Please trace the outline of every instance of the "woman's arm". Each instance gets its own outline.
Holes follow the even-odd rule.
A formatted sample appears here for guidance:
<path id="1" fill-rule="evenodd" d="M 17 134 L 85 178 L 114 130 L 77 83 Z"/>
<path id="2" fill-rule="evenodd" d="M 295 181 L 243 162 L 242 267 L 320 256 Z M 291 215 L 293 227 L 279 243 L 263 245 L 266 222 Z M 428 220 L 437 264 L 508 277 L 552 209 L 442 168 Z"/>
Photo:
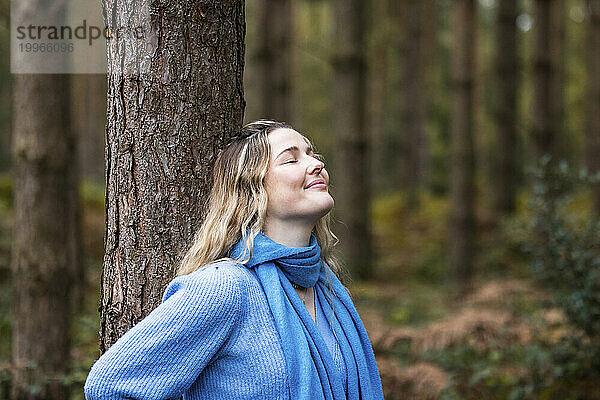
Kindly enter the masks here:
<path id="1" fill-rule="evenodd" d="M 177 278 L 167 287 L 162 304 L 120 338 L 92 367 L 85 384 L 85 395 L 87 400 L 120 399 L 178 399 L 193 383 L 205 367 L 215 356 L 238 327 L 242 311 L 242 299 L 244 291 L 244 280 L 229 269 L 213 265 L 192 274 Z"/>

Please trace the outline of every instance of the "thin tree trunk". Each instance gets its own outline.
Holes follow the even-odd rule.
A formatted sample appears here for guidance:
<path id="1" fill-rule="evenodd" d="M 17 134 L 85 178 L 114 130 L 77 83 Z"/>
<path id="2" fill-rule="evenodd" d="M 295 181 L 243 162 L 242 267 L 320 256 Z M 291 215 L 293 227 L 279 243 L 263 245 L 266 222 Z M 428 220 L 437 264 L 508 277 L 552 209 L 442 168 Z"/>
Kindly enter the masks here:
<path id="1" fill-rule="evenodd" d="M 242 80 L 244 57 L 244 2 L 240 0 L 183 2 L 172 0 L 150 5 L 150 10 L 134 6 L 134 1 L 113 2 L 104 0 L 108 27 L 119 27 L 134 19 L 143 28 L 143 42 L 126 35 L 108 42 L 109 66 L 106 160 L 107 159 L 106 232 L 101 304 L 100 349 L 104 351 L 132 326 L 146 315 L 160 302 L 165 286 L 173 277 L 177 263 L 187 248 L 200 222 L 199 218 L 209 189 L 212 165 L 224 142 L 241 127 L 244 105 Z M 126 49 L 126 44 L 137 50 L 141 65 Z"/>
<path id="2" fill-rule="evenodd" d="M 452 161 L 451 182 L 451 200 L 449 236 L 450 250 L 450 267 L 456 286 L 464 291 L 468 289 L 473 275 L 473 261 L 475 250 L 474 237 L 475 225 L 474 206 L 474 143 L 473 132 L 474 116 L 473 107 L 474 85 L 475 43 L 476 28 L 475 23 L 475 5 L 474 0 L 455 0 L 453 29 L 454 35 L 454 48 L 452 68 L 453 76 L 453 83 L 451 137 L 451 157 Z"/>
<path id="3" fill-rule="evenodd" d="M 258 0 L 259 40 L 258 65 L 261 72 L 261 85 L 262 89 L 260 99 L 263 106 L 263 117 L 287 122 L 294 124 L 293 107 L 293 50 L 292 46 L 294 34 L 294 20 L 293 16 L 294 0 Z"/>
<path id="4" fill-rule="evenodd" d="M 9 66 L 5 69 L 0 66 L 0 73 L 5 77 L 2 85 L 0 88 L 0 104 L 4 104 L 0 112 L 0 128 L 2 133 L 0 135 L 0 171 L 6 171 L 10 170 L 11 160 L 10 148 L 12 134 L 10 118 L 12 114 L 11 94 L 12 80 L 13 79 L 10 73 Z M 6 50 L 0 46 L 0 50 L 5 54 L 9 54 L 9 44 L 5 45 Z M 10 63 L 7 59 L 4 64 L 8 64 Z"/>
<path id="5" fill-rule="evenodd" d="M 404 152 L 401 187 L 408 192 L 408 203 L 410 207 L 415 207 L 418 202 L 417 196 L 419 189 L 423 185 L 425 158 L 426 154 L 425 125 L 424 61 L 423 48 L 424 4 L 419 0 L 406 0 L 404 19 L 404 23 L 406 31 L 406 55 L 403 60 L 403 75 L 404 73 L 402 96 L 403 97 L 401 114 L 402 118 L 402 127 L 401 132 Z"/>
<path id="6" fill-rule="evenodd" d="M 370 176 L 371 186 L 374 191 L 379 191 L 384 188 L 385 178 L 385 166 L 383 154 L 386 154 L 386 142 L 384 132 L 384 112 L 388 81 L 388 48 L 389 32 L 387 19 L 390 11 L 390 5 L 388 0 L 383 0 L 373 4 L 374 10 L 370 26 L 371 46 L 372 52 L 369 65 L 369 101 L 368 118 L 370 150 Z"/>
<path id="7" fill-rule="evenodd" d="M 497 178 L 495 184 L 495 210 L 500 215 L 510 213 L 515 210 L 515 202 L 517 178 L 516 150 L 517 136 L 517 99 L 518 77 L 517 31 L 516 20 L 518 13 L 516 0 L 503 0 L 498 3 L 496 50 L 497 107 L 496 114 L 496 124 L 498 131 L 498 147 L 496 152 L 498 160 Z"/>
<path id="8" fill-rule="evenodd" d="M 551 71 L 552 71 L 550 84 L 551 97 L 550 95 L 551 106 L 550 123 L 554 130 L 555 137 L 553 147 L 554 156 L 560 159 L 568 159 L 568 152 L 569 146 L 572 141 L 568 134 L 566 120 L 565 99 L 566 63 L 566 23 L 568 16 L 566 2 L 561 0 L 553 0 L 551 5 L 550 16 L 550 27 L 551 35 L 550 49 Z"/>
<path id="9" fill-rule="evenodd" d="M 394 129 L 391 134 L 386 135 L 386 143 L 390 149 L 378 156 L 384 159 L 390 179 L 387 179 L 385 183 L 389 186 L 396 188 L 404 179 L 403 173 L 405 165 L 407 165 L 408 151 L 404 138 L 402 115 L 394 119 Z M 393 35 L 391 39 L 394 47 L 397 49 L 398 60 L 404 60 L 408 58 L 408 30 L 405 22 L 408 9 L 406 0 L 400 1 L 392 1 L 390 4 L 391 29 Z M 396 68 L 390 69 L 390 81 L 397 80 L 401 89 L 406 86 L 403 62 L 399 62 Z M 402 93 L 398 94 L 399 99 L 396 104 L 400 104 L 398 109 L 402 114 L 402 109 L 404 105 Z"/>
<path id="10" fill-rule="evenodd" d="M 434 58 L 436 42 L 436 37 L 438 25 L 438 3 L 433 1 L 431 2 L 424 2 L 423 6 L 422 35 L 422 64 L 423 68 L 422 87 L 424 101 L 423 104 L 424 125 L 423 130 L 424 135 L 421 150 L 420 160 L 421 180 L 422 185 L 430 187 L 431 181 L 431 145 L 429 141 L 428 131 L 428 124 L 432 116 L 432 100 L 433 94 L 432 69 L 432 65 Z"/>
<path id="11" fill-rule="evenodd" d="M 587 52 L 588 97 L 587 104 L 587 127 L 586 131 L 587 145 L 587 165 L 589 170 L 595 173 L 600 173 L 600 67 L 600 0 L 587 0 L 589 19 L 588 25 Z M 600 184 L 595 187 L 594 194 L 595 210 L 600 215 Z"/>
<path id="12" fill-rule="evenodd" d="M 3 78 L 0 87 L 0 104 L 2 104 L 0 111 L 0 171 L 6 172 L 10 170 L 12 164 L 11 155 L 12 129 L 11 129 L 12 103 L 12 98 L 13 76 L 10 72 L 11 62 L 9 55 L 11 50 L 11 44 L 7 36 L 5 40 L 0 41 L 0 53 L 5 55 L 0 63 L 0 74 Z M 11 21 L 10 2 L 5 1 L 0 4 L 0 24 L 5 27 L 11 26 Z M 12 25 L 16 22 L 12 20 Z"/>
<path id="13" fill-rule="evenodd" d="M 534 104 L 533 127 L 532 137 L 536 155 L 540 157 L 544 155 L 554 155 L 556 136 L 556 131 L 553 121 L 552 112 L 553 112 L 552 85 L 556 71 L 553 66 L 551 53 L 552 49 L 551 39 L 553 35 L 551 25 L 551 13 L 553 0 L 535 0 L 535 36 L 536 38 L 534 68 Z"/>
<path id="14" fill-rule="evenodd" d="M 363 279 L 368 278 L 371 273 L 371 244 L 368 223 L 369 204 L 368 143 L 365 127 L 365 106 L 364 101 L 366 92 L 364 46 L 364 2 L 357 0 L 335 0 L 334 5 L 335 24 L 334 83 L 334 131 L 338 140 L 338 151 L 334 160 L 336 164 L 335 173 L 332 179 L 335 191 L 336 215 L 342 222 L 340 236 L 343 253 L 349 269 L 358 278 Z"/>

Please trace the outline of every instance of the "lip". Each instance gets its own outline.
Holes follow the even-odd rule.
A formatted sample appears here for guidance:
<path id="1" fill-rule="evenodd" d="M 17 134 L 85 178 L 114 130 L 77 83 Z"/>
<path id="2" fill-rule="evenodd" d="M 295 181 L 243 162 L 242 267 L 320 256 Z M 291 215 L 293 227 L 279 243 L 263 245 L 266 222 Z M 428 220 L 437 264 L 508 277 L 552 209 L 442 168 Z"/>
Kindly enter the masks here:
<path id="1" fill-rule="evenodd" d="M 312 187 L 319 188 L 326 188 L 327 186 L 324 180 L 322 179 L 316 179 L 312 181 L 305 187 L 305 189 L 314 188 Z"/>

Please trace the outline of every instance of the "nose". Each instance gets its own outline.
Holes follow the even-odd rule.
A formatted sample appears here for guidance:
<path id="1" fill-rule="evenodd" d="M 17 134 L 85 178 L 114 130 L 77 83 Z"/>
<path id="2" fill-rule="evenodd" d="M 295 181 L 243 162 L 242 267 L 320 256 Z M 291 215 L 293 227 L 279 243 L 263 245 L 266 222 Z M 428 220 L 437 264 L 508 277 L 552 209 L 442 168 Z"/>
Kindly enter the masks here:
<path id="1" fill-rule="evenodd" d="M 312 174 L 318 174 L 324 169 L 324 165 L 325 166 L 323 162 L 315 158 L 313 158 L 313 162 L 310 164 L 309 169 L 309 173 Z"/>

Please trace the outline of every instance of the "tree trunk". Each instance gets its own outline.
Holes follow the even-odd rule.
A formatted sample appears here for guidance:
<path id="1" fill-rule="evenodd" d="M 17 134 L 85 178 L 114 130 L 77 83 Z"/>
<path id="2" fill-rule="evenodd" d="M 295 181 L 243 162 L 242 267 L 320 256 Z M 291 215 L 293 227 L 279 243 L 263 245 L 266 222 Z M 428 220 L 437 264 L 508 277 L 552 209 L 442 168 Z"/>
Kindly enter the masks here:
<path id="1" fill-rule="evenodd" d="M 107 26 L 127 32 L 128 21 L 135 21 L 143 35 L 141 40 L 131 35 L 122 35 L 108 41 L 108 88 L 106 228 L 104 266 L 102 277 L 100 347 L 103 352 L 131 327 L 159 304 L 166 284 L 173 278 L 176 266 L 200 224 L 200 217 L 210 185 L 212 166 L 218 153 L 225 143 L 241 126 L 244 106 L 242 79 L 244 59 L 244 2 L 240 0 L 183 2 L 173 0 L 151 4 L 149 9 L 134 6 L 133 1 L 115 2 L 104 0 Z"/>
<path id="2" fill-rule="evenodd" d="M 77 236 L 74 231 L 77 225 L 78 210 L 74 149 L 74 139 L 69 130 L 68 107 L 68 77 L 64 75 L 16 75 L 14 90 L 13 172 L 14 180 L 14 231 L 12 257 L 13 281 L 13 361 L 15 372 L 12 387 L 12 399 L 68 399 L 68 387 L 61 384 L 60 376 L 68 373 L 70 341 L 70 292 L 76 245 Z M 35 387 L 39 388 L 39 392 L 31 391 Z"/>
<path id="3" fill-rule="evenodd" d="M 75 157 L 76 140 L 70 128 L 69 103 L 69 79 L 67 75 L 18 74 L 14 76 L 13 101 L 13 134 L 12 139 L 14 224 L 12 250 L 13 319 L 12 330 L 12 356 L 14 371 L 11 392 L 11 399 L 68 399 L 70 394 L 67 377 L 70 357 L 70 297 L 74 271 L 79 268 L 78 221 L 77 171 Z M 60 21 L 66 10 L 66 4 L 62 2 L 50 3 L 32 0 L 14 3 L 13 16 L 20 21 L 28 21 L 32 16 L 31 12 L 42 13 L 51 21 Z M 32 64 L 45 61 L 31 60 L 32 69 L 43 66 Z M 57 67 L 62 60 L 56 57 Z"/>
<path id="4" fill-rule="evenodd" d="M 566 24 L 568 17 L 566 2 L 559 0 L 553 0 L 551 5 L 550 16 L 550 29 L 551 33 L 550 42 L 550 49 L 551 71 L 552 71 L 550 84 L 551 118 L 550 123 L 553 128 L 555 137 L 552 150 L 557 159 L 569 159 L 569 147 L 571 146 L 572 140 L 567 131 L 565 103 L 566 61 L 565 62 L 566 50 Z"/>
<path id="5" fill-rule="evenodd" d="M 388 40 L 390 39 L 387 19 L 391 10 L 389 0 L 383 0 L 373 4 L 373 13 L 369 28 L 371 38 L 370 45 L 372 52 L 370 56 L 368 79 L 369 80 L 368 125 L 370 152 L 369 158 L 370 162 L 369 168 L 373 191 L 381 191 L 385 186 L 385 157 L 381 156 L 386 153 L 386 143 L 384 131 L 384 121 L 387 89 L 388 83 Z"/>
<path id="6" fill-rule="evenodd" d="M 432 117 L 433 79 L 434 72 L 432 71 L 436 42 L 436 38 L 438 26 L 438 9 L 439 5 L 434 1 L 429 2 L 423 2 L 422 7 L 422 47 L 421 45 L 423 73 L 422 79 L 423 103 L 423 140 L 421 150 L 421 173 L 421 185 L 431 187 L 432 175 L 431 144 L 429 138 L 428 124 Z"/>
<path id="7" fill-rule="evenodd" d="M 554 76 L 556 72 L 552 62 L 552 43 L 551 13 L 553 0 L 535 0 L 535 36 L 536 38 L 534 68 L 534 103 L 533 128 L 532 137 L 537 157 L 545 155 L 554 155 L 556 136 L 556 129 L 553 123 L 553 101 L 552 97 L 553 93 L 552 87 Z"/>
<path id="8" fill-rule="evenodd" d="M 368 180 L 368 142 L 365 130 L 365 106 L 364 102 L 366 91 L 364 51 L 364 2 L 357 0 L 337 0 L 333 2 L 335 19 L 335 46 L 333 62 L 334 72 L 334 131 L 338 141 L 338 149 L 335 159 L 335 175 L 331 178 L 335 191 L 336 215 L 342 222 L 340 226 L 340 239 L 345 260 L 350 271 L 358 278 L 363 279 L 368 278 L 371 273 L 371 244 L 368 224 L 370 184 Z"/>
<path id="9" fill-rule="evenodd" d="M 423 184 L 426 153 L 425 121 L 426 113 L 425 105 L 424 76 L 423 34 L 425 5 L 419 0 L 406 0 L 404 19 L 404 23 L 406 31 L 406 55 L 403 59 L 403 84 L 402 97 L 403 97 L 401 114 L 402 118 L 402 125 L 401 134 L 403 138 L 403 152 L 402 181 L 400 187 L 408 192 L 408 203 L 411 208 L 416 207 L 418 200 L 418 191 Z"/>
<path id="10" fill-rule="evenodd" d="M 497 177 L 495 183 L 495 210 L 500 216 L 515 211 L 517 176 L 517 165 L 516 154 L 518 113 L 517 106 L 518 71 L 517 36 L 516 20 L 518 13 L 516 0 L 503 0 L 498 3 L 497 17 L 496 56 L 497 106 L 495 115 L 498 139 L 497 157 L 498 161 Z"/>
<path id="11" fill-rule="evenodd" d="M 475 23 L 475 5 L 474 0 L 455 0 L 453 25 L 454 45 L 452 69 L 453 76 L 452 89 L 451 156 L 452 163 L 451 178 L 451 200 L 449 236 L 450 250 L 450 266 L 456 286 L 464 291 L 468 289 L 472 278 L 473 270 L 472 266 L 475 249 L 474 184 L 474 143 L 473 132 L 474 116 L 473 107 L 474 85 L 475 41 L 476 30 Z"/>
<path id="12" fill-rule="evenodd" d="M 393 48 L 393 54 L 397 54 L 399 62 L 390 69 L 390 84 L 397 82 L 398 91 L 395 97 L 391 97 L 392 104 L 397 107 L 396 110 L 401 113 L 404 105 L 404 97 L 399 91 L 406 86 L 403 62 L 400 61 L 408 58 L 408 30 L 405 23 L 408 10 L 407 1 L 390 1 L 390 19 L 391 17 L 390 29 L 392 33 L 391 41 Z M 404 168 L 407 163 L 408 151 L 404 139 L 402 115 L 393 117 L 393 127 L 390 132 L 387 132 L 386 139 L 387 151 L 377 156 L 382 159 L 381 163 L 386 167 L 385 171 L 389 173 L 384 183 L 389 187 L 397 188 L 404 178 L 403 174 Z"/>
<path id="13" fill-rule="evenodd" d="M 292 46 L 294 34 L 293 0 L 260 0 L 257 4 L 258 8 L 257 12 L 259 43 L 260 48 L 258 52 L 257 63 L 260 70 L 261 88 L 260 98 L 263 108 L 263 118 L 273 119 L 294 124 L 293 108 L 294 104 L 293 97 L 293 50 Z"/>
<path id="14" fill-rule="evenodd" d="M 588 25 L 587 52 L 588 97 L 587 104 L 587 127 L 586 131 L 587 145 L 587 166 L 590 171 L 596 173 L 600 173 L 600 68 L 600 0 L 587 0 L 589 19 Z M 595 211 L 600 215 L 600 184 L 597 184 L 594 190 Z"/>
<path id="15" fill-rule="evenodd" d="M 12 114 L 11 90 L 13 78 L 10 73 L 10 65 L 0 65 L 0 73 L 4 78 L 3 84 L 0 88 L 0 104 L 4 104 L 0 112 L 0 171 L 6 172 L 10 170 L 11 160 L 11 140 L 12 134 L 10 117 Z M 10 45 L 9 43 L 3 44 L 0 43 L 0 51 L 4 54 L 9 54 Z M 3 64 L 10 64 L 10 60 L 5 60 Z"/>

